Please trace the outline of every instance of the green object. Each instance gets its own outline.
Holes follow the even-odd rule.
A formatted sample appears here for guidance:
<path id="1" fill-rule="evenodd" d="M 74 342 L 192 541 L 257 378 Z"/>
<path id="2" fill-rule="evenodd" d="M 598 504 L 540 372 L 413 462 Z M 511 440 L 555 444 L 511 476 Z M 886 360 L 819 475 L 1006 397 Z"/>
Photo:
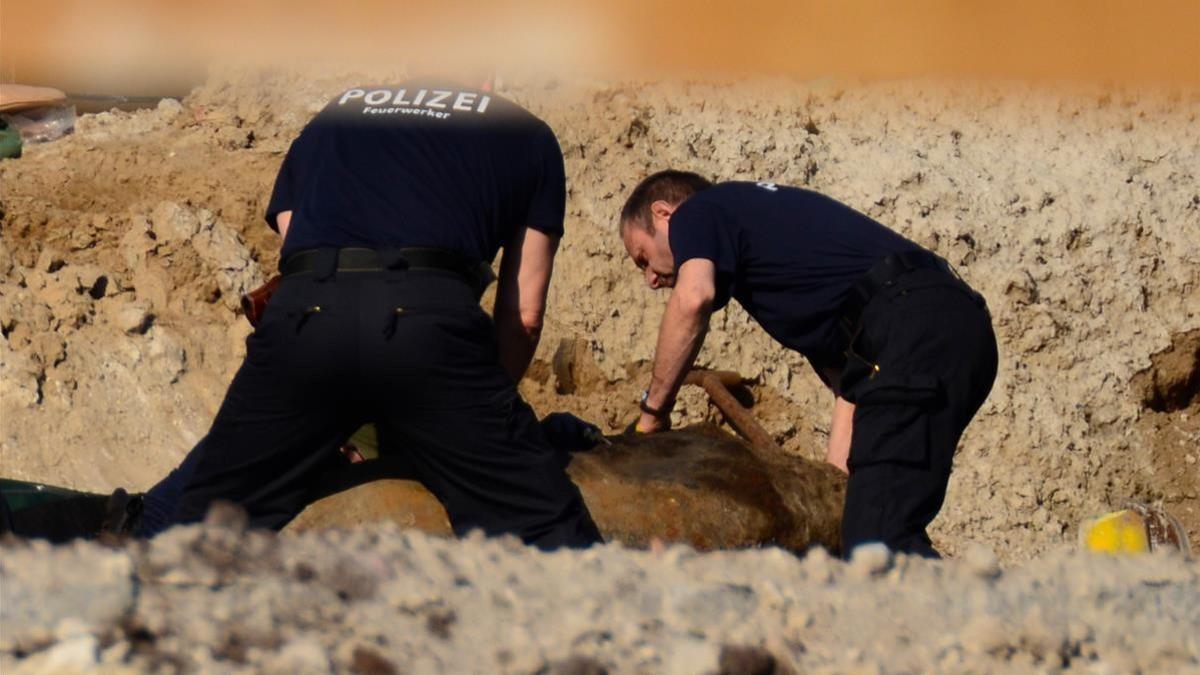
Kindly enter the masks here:
<path id="1" fill-rule="evenodd" d="M 55 501 L 90 495 L 87 493 L 43 484 L 7 479 L 0 479 L 0 494 L 11 510 L 16 511 Z"/>
<path id="2" fill-rule="evenodd" d="M 11 158 L 19 158 L 22 153 L 22 143 L 20 135 L 15 129 L 10 128 L 0 131 L 0 159 Z"/>
<path id="3" fill-rule="evenodd" d="M 375 459 L 379 457 L 379 446 L 377 430 L 373 424 L 367 424 L 362 427 L 352 435 L 349 441 L 357 447 L 364 459 Z"/>
<path id="4" fill-rule="evenodd" d="M 0 119 L 0 159 L 7 158 L 19 158 L 22 153 L 22 140 L 18 130 L 8 125 L 7 121 Z"/>

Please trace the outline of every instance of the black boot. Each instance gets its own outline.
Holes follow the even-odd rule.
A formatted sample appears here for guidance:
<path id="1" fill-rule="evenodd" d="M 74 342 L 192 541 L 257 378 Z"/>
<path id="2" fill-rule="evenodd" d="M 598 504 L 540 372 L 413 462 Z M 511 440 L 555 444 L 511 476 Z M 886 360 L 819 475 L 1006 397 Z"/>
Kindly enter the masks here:
<path id="1" fill-rule="evenodd" d="M 131 494 L 122 488 L 117 488 L 108 498 L 105 510 L 105 514 L 98 533 L 97 538 L 108 541 L 121 541 L 131 536 L 136 530 L 142 514 L 143 504 L 142 494 Z"/>

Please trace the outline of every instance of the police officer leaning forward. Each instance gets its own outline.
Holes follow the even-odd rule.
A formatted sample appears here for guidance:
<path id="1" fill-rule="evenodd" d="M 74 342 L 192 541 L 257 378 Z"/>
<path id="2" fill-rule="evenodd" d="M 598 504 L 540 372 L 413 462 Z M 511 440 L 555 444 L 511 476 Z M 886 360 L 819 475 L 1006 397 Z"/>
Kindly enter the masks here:
<path id="1" fill-rule="evenodd" d="M 280 528 L 304 506 L 312 485 L 336 458 L 334 449 L 365 422 L 377 424 L 382 453 L 403 453 L 423 484 L 443 503 L 456 532 L 514 533 L 538 547 L 585 546 L 602 539 L 575 487 L 516 387 L 535 351 L 565 207 L 563 155 L 549 126 L 516 104 L 484 91 L 419 82 L 392 87 L 351 89 L 336 97 L 305 127 L 284 158 L 269 204 L 266 221 L 284 237 L 281 258 L 282 284 L 269 303 L 209 433 L 170 480 L 183 484 L 174 520 L 197 521 L 216 498 L 243 505 L 255 526 Z M 493 320 L 479 306 L 483 266 L 504 247 Z"/>
<path id="2" fill-rule="evenodd" d="M 652 288 L 672 288 L 659 333 L 652 380 L 640 406 L 639 431 L 666 430 L 676 394 L 701 345 L 712 313 L 734 297 L 774 339 L 804 355 L 835 396 L 826 460 L 850 473 L 843 522 L 843 554 L 864 542 L 883 542 L 894 550 L 937 557 L 925 530 L 943 503 L 958 438 L 991 390 L 997 367 L 996 342 L 984 300 L 953 272 L 945 261 L 845 205 L 814 192 L 767 183 L 728 182 L 715 185 L 693 173 L 666 170 L 646 178 L 632 191 L 621 213 L 620 232 L 626 249 Z"/>

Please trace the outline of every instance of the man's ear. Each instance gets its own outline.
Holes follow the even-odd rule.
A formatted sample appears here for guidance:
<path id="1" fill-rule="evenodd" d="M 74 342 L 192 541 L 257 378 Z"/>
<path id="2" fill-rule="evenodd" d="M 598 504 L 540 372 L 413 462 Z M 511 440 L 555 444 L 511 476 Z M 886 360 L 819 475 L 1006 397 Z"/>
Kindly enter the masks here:
<path id="1" fill-rule="evenodd" d="M 653 216 L 658 218 L 669 219 L 677 207 L 664 200 L 656 200 L 651 205 L 651 212 Z"/>

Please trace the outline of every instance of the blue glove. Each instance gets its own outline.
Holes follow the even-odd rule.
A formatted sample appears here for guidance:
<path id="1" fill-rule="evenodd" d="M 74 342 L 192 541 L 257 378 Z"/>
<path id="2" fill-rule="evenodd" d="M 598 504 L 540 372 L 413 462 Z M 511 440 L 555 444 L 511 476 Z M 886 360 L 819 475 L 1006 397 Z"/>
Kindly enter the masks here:
<path id="1" fill-rule="evenodd" d="M 559 451 L 572 452 L 590 449 L 601 443 L 610 444 L 598 427 L 570 413 L 564 412 L 556 412 L 545 416 L 540 423 L 542 429 L 550 443 Z"/>

